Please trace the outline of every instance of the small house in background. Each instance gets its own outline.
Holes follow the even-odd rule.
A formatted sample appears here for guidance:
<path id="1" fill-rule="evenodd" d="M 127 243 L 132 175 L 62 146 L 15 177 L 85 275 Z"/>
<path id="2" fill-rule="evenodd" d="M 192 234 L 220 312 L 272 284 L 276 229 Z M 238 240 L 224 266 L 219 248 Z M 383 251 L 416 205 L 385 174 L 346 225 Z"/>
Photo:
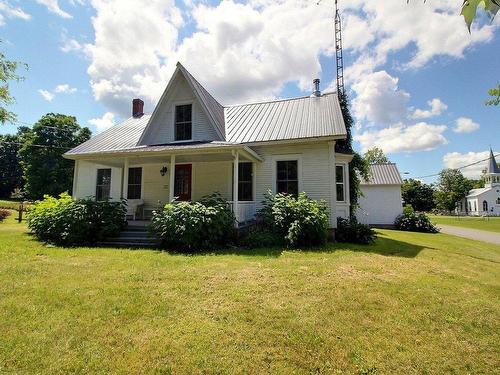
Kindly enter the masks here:
<path id="1" fill-rule="evenodd" d="M 484 175 L 485 184 L 485 188 L 472 189 L 464 200 L 459 203 L 458 208 L 459 214 L 467 214 L 475 216 L 500 216 L 500 170 L 494 156 L 492 149 L 490 149 L 490 156 L 489 158 L 485 176 Z"/>
<path id="2" fill-rule="evenodd" d="M 372 164 L 370 167 L 370 177 L 369 182 L 361 178 L 360 187 L 363 195 L 359 199 L 359 207 L 356 213 L 359 222 L 371 225 L 393 225 L 396 217 L 402 213 L 402 200 L 401 187 L 403 182 L 397 166 L 391 162 L 384 164 Z"/>

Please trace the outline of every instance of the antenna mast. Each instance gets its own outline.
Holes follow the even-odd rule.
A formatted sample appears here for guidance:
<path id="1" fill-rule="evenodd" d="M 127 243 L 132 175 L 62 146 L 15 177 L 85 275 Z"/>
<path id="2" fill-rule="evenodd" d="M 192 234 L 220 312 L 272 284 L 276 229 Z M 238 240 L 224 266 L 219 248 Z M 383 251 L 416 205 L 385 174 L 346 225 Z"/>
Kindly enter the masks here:
<path id="1" fill-rule="evenodd" d="M 335 46 L 336 52 L 337 86 L 337 91 L 338 95 L 345 93 L 344 82 L 343 64 L 342 41 L 342 30 L 341 19 L 340 14 L 338 8 L 338 0 L 335 0 Z"/>

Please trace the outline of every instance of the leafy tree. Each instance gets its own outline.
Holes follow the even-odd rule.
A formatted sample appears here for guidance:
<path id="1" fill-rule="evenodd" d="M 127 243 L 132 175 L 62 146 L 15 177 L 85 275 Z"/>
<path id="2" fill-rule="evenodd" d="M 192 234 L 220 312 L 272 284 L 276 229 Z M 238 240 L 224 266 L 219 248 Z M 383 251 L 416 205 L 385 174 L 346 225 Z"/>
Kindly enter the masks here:
<path id="1" fill-rule="evenodd" d="M 500 103 L 500 83 L 499 83 L 497 88 L 490 89 L 488 92 L 488 93 L 492 98 L 485 103 L 488 105 L 499 105 Z"/>
<path id="2" fill-rule="evenodd" d="M 360 180 L 359 176 L 362 176 L 365 180 L 369 180 L 369 165 L 364 158 L 353 150 L 352 145 L 352 134 L 351 129 L 354 124 L 354 120 L 350 112 L 349 105 L 349 100 L 346 93 L 341 93 L 339 96 L 340 105 L 347 132 L 346 139 L 338 141 L 335 146 L 335 152 L 353 154 L 353 158 L 349 165 L 349 191 L 351 207 L 350 208 L 350 214 L 353 218 L 355 216 L 355 212 L 358 207 L 358 198 L 362 195 L 360 187 Z"/>
<path id="3" fill-rule="evenodd" d="M 434 190 L 431 185 L 425 184 L 418 180 L 412 179 L 405 179 L 402 188 L 402 197 L 405 204 L 409 204 L 414 210 L 419 211 L 429 211 L 435 208 L 434 197 Z"/>
<path id="4" fill-rule="evenodd" d="M 22 166 L 26 183 L 25 188 L 27 197 L 33 199 L 40 199 L 45 194 L 56 196 L 71 189 L 73 174 L 73 162 L 62 157 L 63 153 L 89 139 L 91 134 L 90 129 L 80 127 L 77 123 L 75 117 L 59 114 L 49 113 L 41 118 L 26 135 L 24 143 L 19 152 L 22 159 Z"/>
<path id="5" fill-rule="evenodd" d="M 478 6 L 484 6 L 485 10 L 489 13 L 492 20 L 500 8 L 500 0 L 464 0 L 462 7 L 461 15 L 463 16 L 468 28 L 470 33 L 471 24 L 476 17 L 477 11 Z"/>
<path id="6" fill-rule="evenodd" d="M 0 123 L 4 124 L 7 122 L 12 122 L 16 120 L 16 114 L 6 109 L 7 106 L 14 103 L 15 99 L 11 95 L 9 89 L 9 81 L 14 81 L 18 82 L 24 78 L 16 73 L 20 65 L 21 65 L 27 68 L 27 64 L 20 64 L 19 62 L 8 60 L 2 52 L 0 52 Z"/>
<path id="7" fill-rule="evenodd" d="M 0 197 L 10 197 L 11 193 L 17 188 L 22 189 L 24 184 L 22 168 L 21 167 L 20 158 L 18 154 L 23 140 L 23 136 L 30 130 L 26 127 L 19 127 L 17 134 L 9 135 L 0 135 Z"/>
<path id="8" fill-rule="evenodd" d="M 387 157 L 384 153 L 383 150 L 377 147 L 374 147 L 370 149 L 363 155 L 368 164 L 378 164 L 389 163 L 389 159 Z"/>
<path id="9" fill-rule="evenodd" d="M 458 202 L 465 198 L 468 193 L 473 187 L 473 183 L 469 179 L 465 178 L 459 170 L 451 169 L 445 169 L 440 172 L 437 187 L 437 191 L 433 194 L 438 208 L 449 211 L 454 210 Z"/>

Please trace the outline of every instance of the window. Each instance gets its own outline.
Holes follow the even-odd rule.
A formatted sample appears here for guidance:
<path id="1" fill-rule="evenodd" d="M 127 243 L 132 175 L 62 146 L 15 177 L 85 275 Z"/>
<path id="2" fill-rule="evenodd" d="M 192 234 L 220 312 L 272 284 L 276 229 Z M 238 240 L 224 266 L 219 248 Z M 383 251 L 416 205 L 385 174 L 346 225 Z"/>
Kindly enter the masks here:
<path id="1" fill-rule="evenodd" d="M 128 175 L 128 180 L 127 199 L 141 199 L 141 193 L 142 171 L 142 167 L 136 167 L 134 168 L 129 168 Z"/>
<path id="2" fill-rule="evenodd" d="M 496 204 L 499 205 L 500 205 L 500 197 L 498 197 L 496 201 Z"/>
<path id="3" fill-rule="evenodd" d="M 110 197 L 111 172 L 111 169 L 97 169 L 96 195 L 96 199 L 101 200 L 106 199 Z"/>
<path id="4" fill-rule="evenodd" d="M 298 160 L 290 160 L 286 161 L 277 161 L 277 182 L 276 189 L 277 193 L 285 193 L 297 196 L 299 188 L 298 187 Z"/>
<path id="5" fill-rule="evenodd" d="M 253 165 L 249 162 L 243 162 L 239 163 L 238 170 L 238 201 L 253 201 L 253 177 L 252 169 Z"/>
<path id="6" fill-rule="evenodd" d="M 192 107 L 191 103 L 186 105 L 180 105 L 175 107 L 175 141 L 189 140 L 193 139 L 192 138 Z"/>
<path id="7" fill-rule="evenodd" d="M 342 165 L 337 165 L 336 168 L 336 200 L 340 202 L 344 202 L 345 200 L 345 189 L 344 166 Z"/>
<path id="8" fill-rule="evenodd" d="M 483 211 L 487 212 L 488 210 L 488 203 L 487 201 L 483 201 Z"/>

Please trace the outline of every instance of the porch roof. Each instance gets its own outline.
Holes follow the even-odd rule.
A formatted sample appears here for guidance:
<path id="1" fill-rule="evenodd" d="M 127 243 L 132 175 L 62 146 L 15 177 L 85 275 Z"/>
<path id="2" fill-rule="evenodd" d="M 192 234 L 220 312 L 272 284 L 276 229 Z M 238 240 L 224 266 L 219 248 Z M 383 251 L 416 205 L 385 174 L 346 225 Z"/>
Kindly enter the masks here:
<path id="1" fill-rule="evenodd" d="M 107 157 L 150 156 L 177 154 L 199 154 L 216 153 L 237 151 L 241 151 L 250 159 L 256 161 L 263 161 L 262 157 L 249 147 L 243 144 L 220 141 L 205 141 L 203 142 L 188 142 L 178 143 L 180 142 L 159 145 L 137 146 L 120 149 L 97 151 L 90 150 L 86 152 L 81 152 L 76 154 L 68 153 L 62 155 L 68 159 L 82 159 L 100 157 Z"/>

